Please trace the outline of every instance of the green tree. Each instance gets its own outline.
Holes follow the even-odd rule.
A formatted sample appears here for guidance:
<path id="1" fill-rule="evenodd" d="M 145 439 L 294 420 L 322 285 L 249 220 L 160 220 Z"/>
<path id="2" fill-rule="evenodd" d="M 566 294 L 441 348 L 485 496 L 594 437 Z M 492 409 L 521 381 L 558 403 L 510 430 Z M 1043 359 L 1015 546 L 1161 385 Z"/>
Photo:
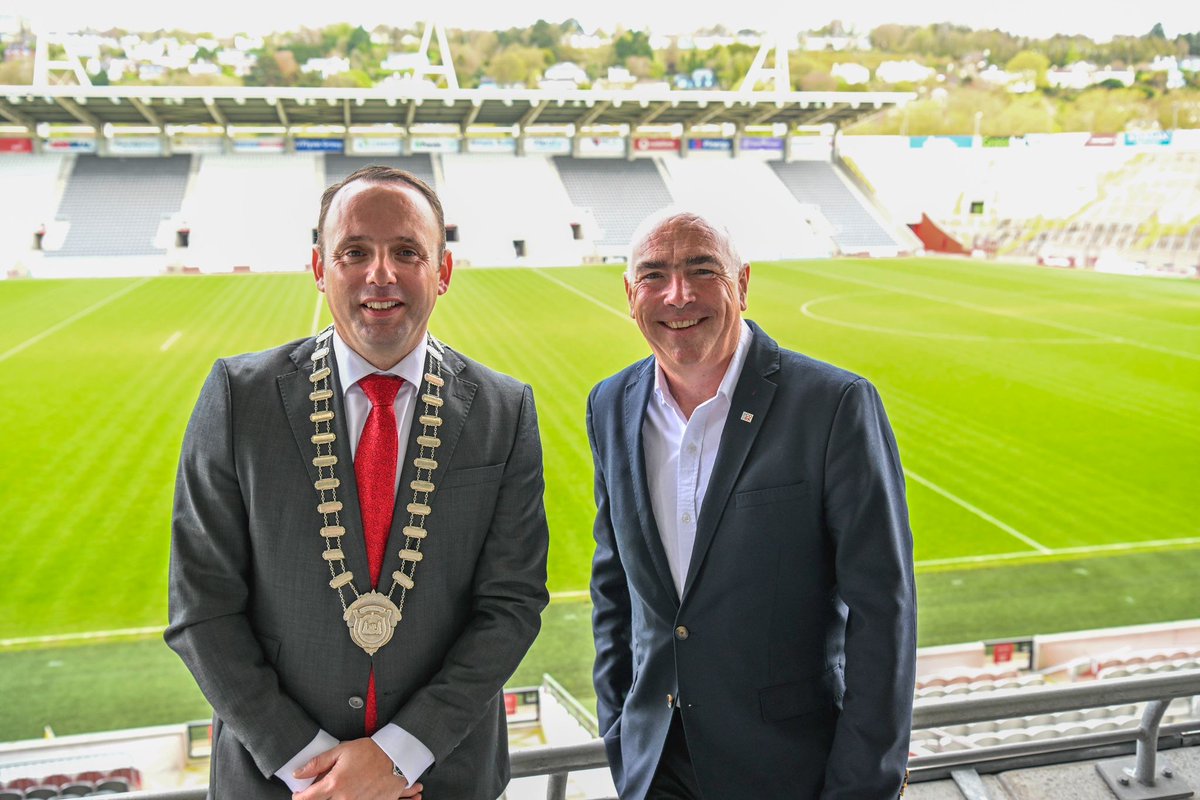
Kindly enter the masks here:
<path id="1" fill-rule="evenodd" d="M 1050 59 L 1044 54 L 1030 50 L 1023 50 L 1007 62 L 1005 68 L 1009 73 L 1021 74 L 1034 81 L 1036 86 L 1041 87 L 1047 86 L 1046 76 L 1050 66 Z"/>
<path id="2" fill-rule="evenodd" d="M 623 64 L 630 56 L 644 56 L 648 58 L 653 58 L 653 52 L 650 46 L 648 35 L 642 31 L 626 31 L 614 40 L 614 53 L 618 62 Z"/>
<path id="3" fill-rule="evenodd" d="M 346 46 L 346 51 L 347 55 L 357 52 L 368 54 L 370 53 L 372 45 L 369 32 L 360 25 L 351 32 L 348 38 Z"/>

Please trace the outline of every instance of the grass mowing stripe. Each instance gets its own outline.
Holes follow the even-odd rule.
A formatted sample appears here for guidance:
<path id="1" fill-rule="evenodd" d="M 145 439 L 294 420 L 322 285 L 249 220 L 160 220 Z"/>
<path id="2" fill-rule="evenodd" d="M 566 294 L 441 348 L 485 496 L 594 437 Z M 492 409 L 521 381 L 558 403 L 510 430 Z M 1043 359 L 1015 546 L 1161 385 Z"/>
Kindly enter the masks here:
<path id="1" fill-rule="evenodd" d="M 909 469 L 903 470 L 907 476 L 993 525 L 1008 534 L 1043 553 L 1050 553 L 1048 548 L 979 508 L 946 490 Z"/>
<path id="2" fill-rule="evenodd" d="M 857 278 L 838 277 L 825 272 L 808 269 L 793 264 L 787 267 L 795 270 L 825 277 L 936 302 L 949 304 L 973 311 L 1018 319 L 1031 323 L 1080 334 L 1089 335 L 1108 342 L 1136 347 L 1191 360 L 1200 361 L 1200 354 L 1160 346 L 1126 337 L 1108 334 L 1088 328 L 1037 318 L 1011 311 L 1006 311 L 966 301 L 942 297 L 934 294 L 911 289 L 907 289 Z"/>
<path id="3" fill-rule="evenodd" d="M 1115 543 L 1051 549 L 1040 555 L 1025 551 L 922 560 L 915 561 L 915 566 L 919 573 L 939 567 L 960 567 L 970 565 L 991 565 L 1001 562 L 1021 562 L 1036 563 L 1080 556 L 1101 556 L 1116 553 L 1129 553 L 1143 551 L 1172 550 L 1182 550 L 1200 547 L 1200 537 L 1182 537 L 1148 541 Z"/>
<path id="4" fill-rule="evenodd" d="M 0 354 L 0 363 L 32 346 L 83 318 L 121 298 L 150 281 L 153 277 L 147 277 L 128 285 L 82 310 L 55 324 L 4 352 Z"/>
<path id="5" fill-rule="evenodd" d="M 588 294 L 548 274 L 543 270 L 537 269 L 534 273 L 578 296 L 623 319 L 632 322 L 632 318 L 627 313 L 615 308 Z"/>

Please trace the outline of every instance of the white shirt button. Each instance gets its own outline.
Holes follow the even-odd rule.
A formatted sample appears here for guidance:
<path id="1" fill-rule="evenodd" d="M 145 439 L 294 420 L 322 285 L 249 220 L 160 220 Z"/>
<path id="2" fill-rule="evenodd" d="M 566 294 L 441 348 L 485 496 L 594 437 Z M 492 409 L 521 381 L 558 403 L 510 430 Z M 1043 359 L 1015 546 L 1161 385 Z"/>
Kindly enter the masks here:
<path id="1" fill-rule="evenodd" d="M 681 518 L 681 521 L 686 524 L 691 523 L 691 515 L 688 513 L 684 513 Z"/>
<path id="2" fill-rule="evenodd" d="M 694 455 L 697 451 L 696 444 L 692 443 L 687 446 L 686 451 L 689 455 Z"/>

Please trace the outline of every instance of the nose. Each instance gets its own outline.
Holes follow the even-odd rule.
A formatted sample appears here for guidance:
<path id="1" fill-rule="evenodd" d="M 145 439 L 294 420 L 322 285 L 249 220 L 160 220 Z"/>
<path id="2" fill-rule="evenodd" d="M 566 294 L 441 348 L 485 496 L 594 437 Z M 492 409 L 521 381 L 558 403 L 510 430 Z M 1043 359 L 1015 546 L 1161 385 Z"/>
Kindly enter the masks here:
<path id="1" fill-rule="evenodd" d="M 367 270 L 366 280 L 370 285 L 382 286 L 396 283 L 396 276 L 390 264 L 387 251 L 384 249 L 374 255 Z"/>
<path id="2" fill-rule="evenodd" d="M 673 273 L 668 278 L 669 282 L 667 288 L 665 302 L 674 307 L 683 307 L 690 303 L 694 298 L 691 285 L 686 275 L 678 273 Z"/>

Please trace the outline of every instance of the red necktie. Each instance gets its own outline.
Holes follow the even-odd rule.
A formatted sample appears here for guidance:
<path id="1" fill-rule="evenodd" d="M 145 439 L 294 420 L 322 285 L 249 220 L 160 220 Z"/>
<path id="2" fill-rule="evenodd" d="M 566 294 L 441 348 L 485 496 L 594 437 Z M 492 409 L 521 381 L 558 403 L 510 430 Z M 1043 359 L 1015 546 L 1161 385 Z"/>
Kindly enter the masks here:
<path id="1" fill-rule="evenodd" d="M 377 588 L 392 522 L 395 500 L 395 479 L 398 462 L 398 436 L 394 402 L 404 380 L 395 375 L 375 373 L 360 379 L 358 384 L 372 405 L 360 438 L 354 461 L 355 472 L 372 588 Z M 368 737 L 378 729 L 375 679 L 372 667 L 367 693 L 365 725 Z"/>

